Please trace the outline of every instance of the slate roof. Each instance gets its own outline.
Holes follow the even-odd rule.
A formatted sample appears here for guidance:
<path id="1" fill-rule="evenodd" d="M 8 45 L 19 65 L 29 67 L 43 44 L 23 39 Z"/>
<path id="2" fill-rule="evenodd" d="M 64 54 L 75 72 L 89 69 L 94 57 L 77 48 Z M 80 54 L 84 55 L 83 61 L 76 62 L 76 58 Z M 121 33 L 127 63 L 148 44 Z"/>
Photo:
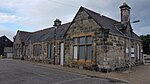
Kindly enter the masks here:
<path id="1" fill-rule="evenodd" d="M 100 15 L 100 14 L 90 10 L 83 7 L 83 8 L 95 21 L 101 26 L 105 29 L 110 29 L 111 34 L 112 33 L 119 34 L 120 35 L 121 34 L 120 31 L 117 30 L 115 26 L 115 24 L 120 23 L 118 21 L 114 20 L 103 15 Z"/>
<path id="2" fill-rule="evenodd" d="M 63 24 L 58 27 L 56 32 L 57 34 L 56 39 L 60 39 L 58 40 L 64 39 L 64 36 L 68 28 L 71 23 L 65 23 L 67 24 Z M 51 34 L 50 32 L 50 36 L 45 40 L 53 40 L 54 38 L 54 29 Z"/>
<path id="3" fill-rule="evenodd" d="M 78 10 L 83 10 L 91 16 L 91 18 L 93 18 L 97 24 L 99 24 L 102 28 L 107 29 L 111 30 L 110 31 L 110 33 L 118 35 L 120 35 L 124 36 L 124 34 L 120 31 L 119 30 L 123 27 L 121 23 L 122 22 L 119 22 L 115 20 L 100 14 L 95 12 L 83 7 L 79 7 L 81 8 Z M 49 27 L 51 28 L 47 28 L 39 31 L 33 32 L 17 31 L 20 32 L 20 36 L 23 41 L 23 42 L 28 43 L 32 42 L 33 43 L 35 42 L 48 41 L 54 40 L 54 27 Z M 64 39 L 65 33 L 66 33 L 68 29 L 71 24 L 71 22 L 65 24 L 63 24 L 58 27 L 56 32 L 57 34 L 56 39 Z M 140 40 L 138 36 L 139 35 L 136 35 L 133 31 L 132 36 L 132 38 Z"/>
<path id="4" fill-rule="evenodd" d="M 19 36 L 23 42 L 26 42 L 29 38 L 31 35 L 31 33 L 30 32 L 22 31 L 18 30 L 17 34 L 19 34 Z"/>
<path id="5" fill-rule="evenodd" d="M 140 37 L 135 33 L 133 31 L 131 37 L 138 40 L 141 40 Z"/>
<path id="6" fill-rule="evenodd" d="M 54 40 L 54 27 L 49 27 L 51 28 L 48 28 L 34 32 L 28 32 L 22 31 L 18 31 L 19 35 L 21 39 L 22 40 L 24 41 L 22 42 L 28 43 L 32 42 L 30 43 L 45 41 L 49 41 Z M 56 31 L 57 35 L 56 38 L 59 39 L 63 39 L 64 36 L 67 29 L 70 24 L 71 23 L 65 23 L 67 24 L 63 24 L 58 27 Z"/>
<path id="7" fill-rule="evenodd" d="M 80 8 L 84 10 L 100 25 L 101 27 L 102 25 L 102 28 L 106 29 L 110 29 L 110 33 L 124 36 L 124 34 L 119 30 L 123 28 L 123 24 L 122 26 L 121 22 L 115 20 L 110 18 L 103 15 L 99 15 L 101 14 L 95 12 L 83 7 Z M 140 40 L 139 36 L 133 32 L 132 33 L 131 37 L 134 39 Z"/>

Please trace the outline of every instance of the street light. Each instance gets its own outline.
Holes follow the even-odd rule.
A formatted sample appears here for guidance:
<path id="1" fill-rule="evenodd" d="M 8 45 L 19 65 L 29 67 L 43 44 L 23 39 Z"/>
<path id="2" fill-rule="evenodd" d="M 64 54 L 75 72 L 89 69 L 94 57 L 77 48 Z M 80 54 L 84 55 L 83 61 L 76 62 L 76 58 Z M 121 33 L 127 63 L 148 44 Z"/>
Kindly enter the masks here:
<path id="1" fill-rule="evenodd" d="M 131 58 L 131 36 L 127 37 L 129 38 L 129 57 L 130 65 L 132 63 Z M 136 20 L 129 23 L 134 23 L 132 24 L 140 22 L 140 20 Z M 131 68 L 131 65 L 128 67 Z M 132 31 L 131 34 L 132 36 Z"/>
<path id="2" fill-rule="evenodd" d="M 132 23 L 137 23 L 141 21 L 139 20 L 135 20 L 135 21 L 130 22 Z"/>

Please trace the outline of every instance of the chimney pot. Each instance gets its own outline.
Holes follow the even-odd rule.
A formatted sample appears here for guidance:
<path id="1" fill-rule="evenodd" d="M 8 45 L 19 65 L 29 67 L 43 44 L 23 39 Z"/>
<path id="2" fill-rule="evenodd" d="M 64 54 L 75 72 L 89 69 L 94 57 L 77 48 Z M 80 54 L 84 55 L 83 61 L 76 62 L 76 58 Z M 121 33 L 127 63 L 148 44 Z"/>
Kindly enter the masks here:
<path id="1" fill-rule="evenodd" d="M 61 25 L 61 21 L 58 19 L 57 18 L 54 22 L 54 26 L 60 26 Z"/>

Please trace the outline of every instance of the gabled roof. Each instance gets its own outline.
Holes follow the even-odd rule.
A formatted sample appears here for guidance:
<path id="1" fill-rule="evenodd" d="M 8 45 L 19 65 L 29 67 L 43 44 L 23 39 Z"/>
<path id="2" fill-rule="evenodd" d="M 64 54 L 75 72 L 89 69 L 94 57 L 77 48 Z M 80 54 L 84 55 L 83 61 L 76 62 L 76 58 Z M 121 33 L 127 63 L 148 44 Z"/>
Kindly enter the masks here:
<path id="1" fill-rule="evenodd" d="M 60 39 L 58 40 L 63 39 L 64 39 L 65 34 L 67 30 L 69 27 L 70 23 L 65 23 L 67 24 L 63 24 L 59 26 L 58 27 L 56 31 L 56 35 L 57 33 L 56 38 L 56 39 Z M 54 28 L 51 32 L 50 34 L 49 32 L 49 36 L 46 40 L 50 41 L 48 40 L 54 40 Z"/>
<path id="2" fill-rule="evenodd" d="M 19 36 L 22 41 L 26 43 L 30 43 L 31 41 L 31 43 L 45 41 L 49 41 L 54 39 L 54 27 L 49 27 L 51 28 L 48 28 L 34 32 L 28 32 L 22 31 L 18 31 Z M 63 24 L 58 27 L 56 31 L 57 34 L 56 39 L 63 39 L 65 33 L 67 29 L 70 24 L 71 23 L 65 23 L 67 24 Z"/>
<path id="3" fill-rule="evenodd" d="M 83 7 L 79 8 L 82 9 L 90 15 L 97 23 L 98 24 L 103 28 L 105 29 L 109 29 L 111 31 L 109 32 L 117 35 L 121 35 L 124 36 L 124 34 L 119 30 L 123 28 L 123 24 L 122 26 L 121 22 L 115 20 L 110 18 L 103 15 L 99 15 L 101 14 L 95 12 Z M 139 36 L 133 32 L 132 33 L 131 37 L 135 39 L 140 40 Z"/>
<path id="4" fill-rule="evenodd" d="M 24 42 L 26 42 L 29 38 L 31 35 L 31 33 L 30 32 L 22 31 L 18 30 L 17 34 L 19 34 L 20 39 Z"/>
<path id="5" fill-rule="evenodd" d="M 116 24 L 120 23 L 117 21 L 107 17 L 103 15 L 100 15 L 100 14 L 90 10 L 86 8 L 82 7 L 96 22 L 101 26 L 102 26 L 102 28 L 106 29 L 110 29 L 110 33 L 112 33 L 122 35 L 122 33 L 116 28 L 115 24 Z"/>
<path id="6" fill-rule="evenodd" d="M 111 34 L 114 34 L 124 36 L 124 34 L 119 30 L 123 28 L 123 25 L 121 24 L 122 23 L 115 20 L 100 14 L 90 10 L 81 6 L 78 12 L 81 10 L 83 10 L 90 16 L 91 16 L 92 19 L 95 20 L 96 23 L 100 26 L 105 29 L 109 29 Z M 35 42 L 48 41 L 54 40 L 54 27 L 49 27 L 51 28 L 46 28 L 46 29 L 34 32 L 31 32 L 19 31 L 20 37 L 25 43 Z M 57 33 L 56 39 L 64 39 L 65 34 L 69 28 L 71 24 L 73 21 L 65 24 L 61 24 L 63 25 L 58 26 L 56 33 Z M 138 35 L 136 35 L 133 31 L 132 36 L 132 38 L 140 40 L 139 39 Z"/>
<path id="7" fill-rule="evenodd" d="M 51 33 L 52 29 L 53 28 L 48 28 L 46 29 L 34 32 L 32 32 L 32 33 L 27 41 L 28 42 L 30 43 L 31 41 L 31 43 L 43 41 L 48 38 L 49 34 L 48 36 L 48 33 Z"/>
<path id="8" fill-rule="evenodd" d="M 140 37 L 135 33 L 133 31 L 131 37 L 137 40 L 141 40 Z"/>
<path id="9" fill-rule="evenodd" d="M 7 36 L 4 35 L 0 37 L 0 43 L 4 41 L 3 40 L 7 39 L 8 40 L 13 43 Z"/>

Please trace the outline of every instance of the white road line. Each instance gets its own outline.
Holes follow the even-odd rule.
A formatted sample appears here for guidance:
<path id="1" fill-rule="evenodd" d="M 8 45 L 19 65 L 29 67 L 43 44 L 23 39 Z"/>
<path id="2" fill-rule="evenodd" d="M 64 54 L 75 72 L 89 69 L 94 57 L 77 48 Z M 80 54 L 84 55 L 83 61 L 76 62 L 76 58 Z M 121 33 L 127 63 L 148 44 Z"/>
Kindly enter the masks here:
<path id="1" fill-rule="evenodd" d="M 79 78 L 67 80 L 57 82 L 53 83 L 50 84 L 59 84 L 69 82 L 79 80 L 81 80 L 86 79 L 91 77 L 82 77 L 84 78 Z"/>

